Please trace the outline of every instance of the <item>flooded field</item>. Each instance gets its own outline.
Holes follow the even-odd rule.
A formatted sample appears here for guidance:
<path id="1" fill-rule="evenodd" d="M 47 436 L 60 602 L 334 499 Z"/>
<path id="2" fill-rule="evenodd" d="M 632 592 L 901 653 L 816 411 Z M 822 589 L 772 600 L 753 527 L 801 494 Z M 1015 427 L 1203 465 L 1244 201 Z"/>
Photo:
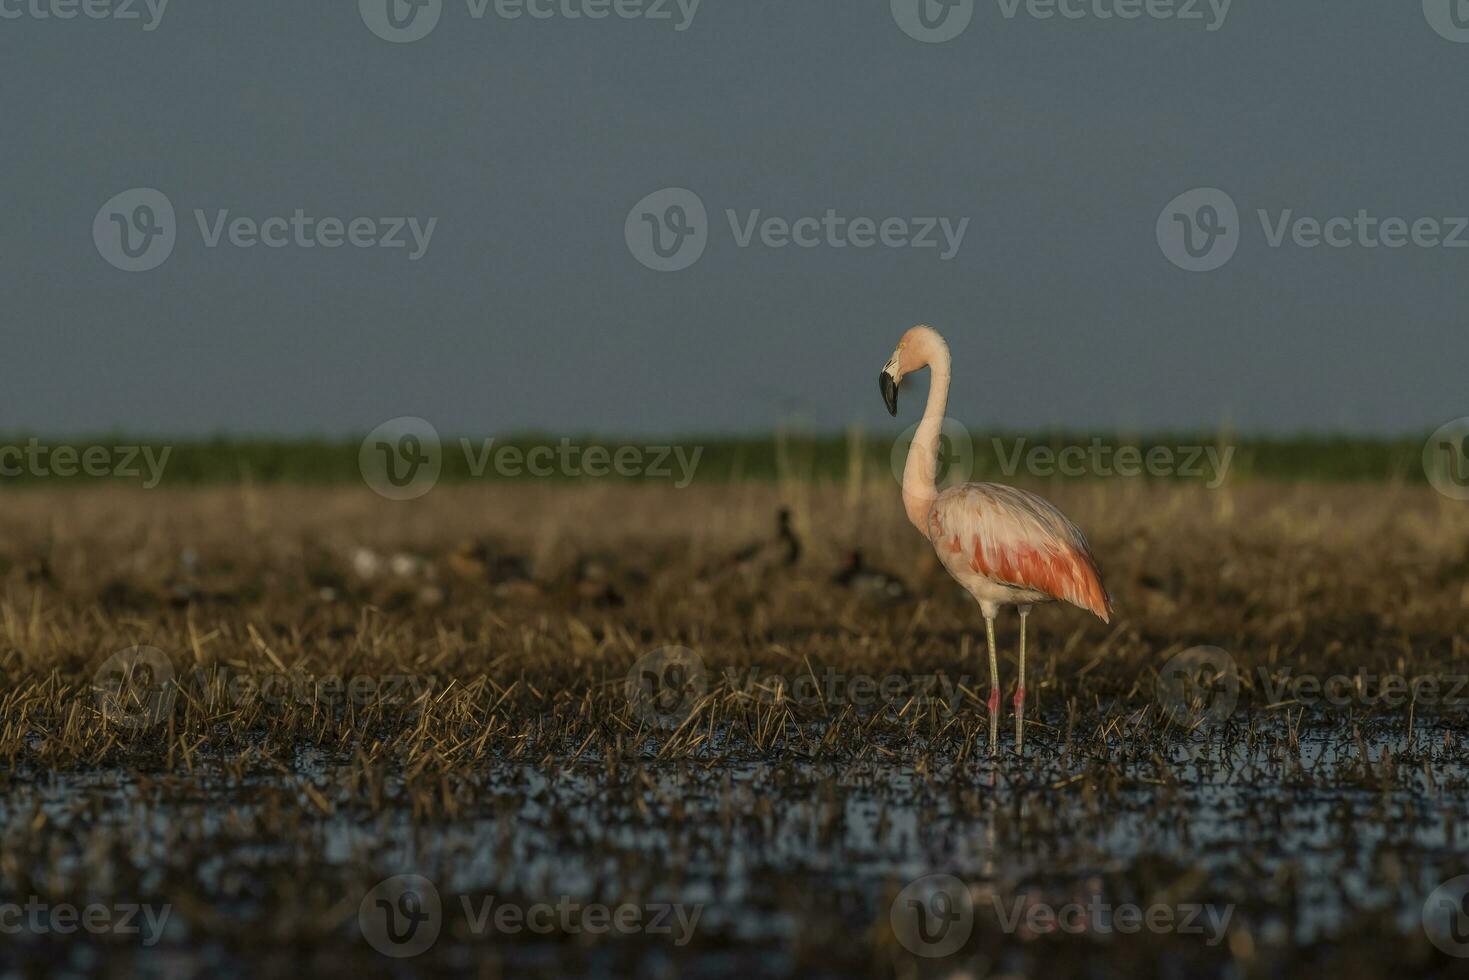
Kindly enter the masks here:
<path id="1" fill-rule="evenodd" d="M 1025 754 L 1016 755 L 1007 687 L 998 745 L 990 746 L 982 620 L 897 509 L 892 487 L 446 488 L 405 506 L 354 489 L 8 494 L 0 559 L 0 954 L 6 970 L 165 976 L 349 969 L 359 974 L 1274 977 L 1320 972 L 1349 977 L 1463 975 L 1468 947 L 1469 796 L 1469 514 L 1421 487 L 1256 485 L 1221 490 L 1115 481 L 1044 488 L 1089 534 L 1118 607 L 1111 626 L 1055 606 L 1032 616 Z M 1017 623 L 1001 619 L 1001 678 L 1013 685 Z"/>

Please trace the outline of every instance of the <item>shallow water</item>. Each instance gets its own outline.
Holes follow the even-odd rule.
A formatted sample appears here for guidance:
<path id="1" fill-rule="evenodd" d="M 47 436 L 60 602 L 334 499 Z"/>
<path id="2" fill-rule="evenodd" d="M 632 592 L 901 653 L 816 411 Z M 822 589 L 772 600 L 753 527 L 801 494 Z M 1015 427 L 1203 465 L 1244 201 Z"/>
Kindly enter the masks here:
<path id="1" fill-rule="evenodd" d="M 1028 937 L 1001 929 L 1002 910 L 1013 901 L 1145 903 L 1175 887 L 1174 900 L 1229 908 L 1228 934 L 1197 938 L 1209 946 L 1289 947 L 1345 937 L 1364 914 L 1385 917 L 1407 936 L 1420 935 L 1423 901 L 1439 883 L 1464 871 L 1460 855 L 1469 839 L 1469 761 L 1459 735 L 1429 719 L 1412 728 L 1359 729 L 1345 724 L 1301 725 L 1295 741 L 1283 723 L 1179 743 L 1162 755 L 1119 742 L 1115 759 L 1068 757 L 1038 738 L 1023 759 L 976 760 L 917 773 L 909 762 L 652 764 L 611 773 L 592 763 L 562 769 L 507 764 L 476 774 L 470 801 L 455 815 L 418 819 L 400 786 L 386 785 L 380 811 L 337 801 L 342 766 L 307 747 L 280 776 L 234 784 L 213 773 L 147 778 L 108 770 L 20 779 L 0 801 L 9 883 L 26 879 L 37 892 L 93 901 L 172 903 L 161 941 L 131 963 L 146 969 L 190 963 L 231 974 L 252 963 L 251 937 L 270 936 L 298 944 L 348 937 L 362 948 L 357 912 L 366 890 L 389 875 L 422 874 L 443 897 L 446 925 L 431 962 L 449 967 L 476 962 L 485 936 L 472 934 L 472 910 L 487 897 L 520 903 L 675 903 L 698 918 L 686 945 L 671 936 L 646 936 L 642 954 L 715 967 L 796 969 L 807 945 L 879 943 L 895 893 L 911 880 L 939 871 L 961 878 L 975 901 L 979 931 L 993 935 L 999 964 L 1025 965 Z M 603 943 L 568 945 L 521 932 L 495 945 L 506 966 L 553 970 L 570 961 L 594 971 L 617 960 Z M 111 937 L 103 945 L 73 944 L 60 954 L 77 969 L 89 958 L 130 956 L 132 947 Z M 35 936 L 16 940 L 34 952 Z M 47 957 L 60 951 L 46 936 Z"/>

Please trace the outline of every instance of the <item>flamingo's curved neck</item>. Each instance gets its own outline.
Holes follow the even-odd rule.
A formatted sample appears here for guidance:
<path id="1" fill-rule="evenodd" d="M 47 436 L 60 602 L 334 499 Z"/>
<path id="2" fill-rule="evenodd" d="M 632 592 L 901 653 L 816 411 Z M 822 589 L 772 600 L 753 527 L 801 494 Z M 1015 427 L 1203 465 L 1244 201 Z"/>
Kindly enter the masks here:
<path id="1" fill-rule="evenodd" d="M 927 356 L 931 374 L 929 392 L 925 411 L 909 449 L 903 476 L 903 497 L 905 510 L 910 521 L 927 538 L 929 534 L 929 514 L 937 493 L 935 482 L 937 458 L 950 381 L 951 360 L 946 345 L 933 344 Z"/>

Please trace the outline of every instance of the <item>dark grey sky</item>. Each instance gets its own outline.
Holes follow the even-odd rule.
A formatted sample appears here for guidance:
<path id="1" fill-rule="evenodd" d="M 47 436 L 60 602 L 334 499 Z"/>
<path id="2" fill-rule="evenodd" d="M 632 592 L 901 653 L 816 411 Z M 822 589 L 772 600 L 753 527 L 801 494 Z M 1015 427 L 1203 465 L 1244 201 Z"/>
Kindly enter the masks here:
<path id="1" fill-rule="evenodd" d="M 1 0 L 0 61 L 6 183 L 0 253 L 6 364 L 0 431 L 360 433 L 395 415 L 423 415 L 445 432 L 566 431 L 649 433 L 762 430 L 795 415 L 813 427 L 886 426 L 875 377 L 904 327 L 928 321 L 948 335 L 956 360 L 952 415 L 975 427 L 1191 428 L 1230 421 L 1243 431 L 1424 431 L 1465 412 L 1467 248 L 1271 248 L 1255 212 L 1418 218 L 1469 215 L 1464 94 L 1469 48 L 1435 33 L 1418 2 L 1235 0 L 1219 30 L 1202 21 L 1097 19 L 1088 0 L 1082 20 L 1005 15 L 1010 0 L 978 0 L 969 28 L 946 44 L 919 43 L 899 29 L 888 0 L 704 0 L 686 31 L 665 20 L 471 17 L 467 0 L 446 0 L 436 29 L 416 43 L 390 44 L 370 32 L 355 2 L 172 0 L 154 31 L 138 21 L 36 18 L 48 0 Z M 401 249 L 207 248 L 192 212 L 438 219 L 428 251 L 415 262 Z M 939 216 L 970 221 L 959 254 L 944 262 L 935 249 L 737 246 L 725 210 L 795 219 L 831 209 L 848 218 Z M 708 249 L 690 269 L 660 274 L 638 263 L 624 238 L 624 222 L 639 199 L 666 186 L 693 189 L 709 210 Z M 160 268 L 134 274 L 111 267 L 93 242 L 93 219 L 111 196 L 137 186 L 160 189 L 178 210 L 177 244 Z M 1165 259 L 1155 228 L 1169 199 L 1198 186 L 1224 189 L 1242 213 L 1238 253 L 1215 272 L 1187 273 Z"/>

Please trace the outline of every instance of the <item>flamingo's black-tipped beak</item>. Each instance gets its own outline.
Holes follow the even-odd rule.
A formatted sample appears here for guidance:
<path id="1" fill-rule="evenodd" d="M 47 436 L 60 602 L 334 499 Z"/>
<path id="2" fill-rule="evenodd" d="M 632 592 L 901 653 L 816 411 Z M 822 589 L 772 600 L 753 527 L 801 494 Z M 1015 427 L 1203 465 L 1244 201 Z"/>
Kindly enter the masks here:
<path id="1" fill-rule="evenodd" d="M 887 409 L 892 417 L 897 415 L 897 405 L 898 383 L 885 369 L 880 375 L 880 387 L 883 399 Z"/>

